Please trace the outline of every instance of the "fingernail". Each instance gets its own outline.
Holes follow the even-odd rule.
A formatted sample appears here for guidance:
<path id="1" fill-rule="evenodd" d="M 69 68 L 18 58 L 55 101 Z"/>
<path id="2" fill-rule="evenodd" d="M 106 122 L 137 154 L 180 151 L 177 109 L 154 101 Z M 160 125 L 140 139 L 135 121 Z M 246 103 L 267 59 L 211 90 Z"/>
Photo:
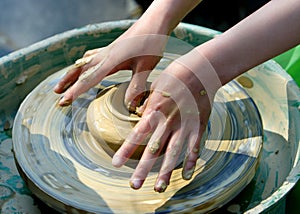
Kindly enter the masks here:
<path id="1" fill-rule="evenodd" d="M 195 168 L 195 166 L 194 166 L 190 169 L 183 169 L 182 174 L 182 178 L 185 180 L 190 180 L 192 178 Z"/>
<path id="2" fill-rule="evenodd" d="M 135 189 L 139 189 L 142 185 L 143 181 L 138 179 L 134 179 L 130 180 L 130 186 L 131 188 L 137 190 Z"/>
<path id="3" fill-rule="evenodd" d="M 123 157 L 116 155 L 114 155 L 112 160 L 112 164 L 113 166 L 118 168 L 122 166 L 123 166 L 127 159 Z"/>
<path id="4" fill-rule="evenodd" d="M 168 185 L 167 184 L 164 180 L 159 180 L 155 186 L 154 189 L 155 191 L 160 193 L 165 192 L 166 189 Z"/>
<path id="5" fill-rule="evenodd" d="M 73 101 L 69 99 L 65 99 L 65 97 L 62 97 L 59 102 L 59 105 L 65 107 L 63 106 L 67 106 L 71 104 L 72 102 Z"/>

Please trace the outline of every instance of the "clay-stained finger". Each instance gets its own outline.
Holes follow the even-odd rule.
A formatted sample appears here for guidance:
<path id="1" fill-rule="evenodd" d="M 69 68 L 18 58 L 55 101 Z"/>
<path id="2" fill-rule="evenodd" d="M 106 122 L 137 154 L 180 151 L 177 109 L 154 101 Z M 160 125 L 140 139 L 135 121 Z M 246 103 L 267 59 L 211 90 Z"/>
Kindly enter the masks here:
<path id="1" fill-rule="evenodd" d="M 54 92 L 58 93 L 62 93 L 66 91 L 67 89 L 77 81 L 81 74 L 86 68 L 83 67 L 87 65 L 93 60 L 94 56 L 95 55 L 89 55 L 89 56 L 81 58 L 76 60 L 74 64 L 68 71 L 65 75 L 57 84 L 54 88 Z"/>
<path id="2" fill-rule="evenodd" d="M 188 145 L 187 150 L 184 161 L 183 165 L 182 174 L 182 178 L 186 180 L 188 180 L 192 178 L 199 155 L 201 140 L 203 134 L 205 129 L 205 127 L 201 127 L 200 130 L 201 131 L 196 130 L 190 133 L 190 135 L 188 139 Z"/>
<path id="3" fill-rule="evenodd" d="M 94 56 L 95 55 L 89 55 L 91 56 L 84 57 L 79 59 L 75 61 L 74 66 L 76 68 L 78 68 L 84 66 L 88 64 L 93 60 Z"/>
<path id="4" fill-rule="evenodd" d="M 112 160 L 112 165 L 116 167 L 120 167 L 126 163 L 127 162 L 138 147 L 138 146 L 142 144 L 148 135 L 152 130 L 151 131 L 151 126 L 149 122 L 146 118 L 142 118 L 136 125 L 132 131 L 122 145 L 115 154 Z"/>
<path id="5" fill-rule="evenodd" d="M 63 97 L 59 102 L 59 105 L 64 106 L 67 104 L 71 104 L 73 100 L 75 100 L 78 96 L 87 91 L 92 87 L 99 83 L 111 70 L 113 66 L 109 63 L 105 63 L 107 58 L 104 58 L 101 62 L 90 68 L 82 73 L 81 74 L 77 80 L 65 93 Z"/>
<path id="6" fill-rule="evenodd" d="M 147 176 L 153 167 L 159 156 L 166 143 L 167 140 L 170 132 L 168 130 L 163 133 L 164 134 L 158 138 L 160 139 L 154 140 L 154 138 L 152 142 L 156 142 L 155 141 L 159 142 L 158 147 L 154 147 L 155 152 L 150 148 L 147 147 L 144 152 L 132 176 L 130 180 L 130 184 L 131 188 L 136 189 L 137 189 L 141 188 Z M 159 125 L 156 129 L 160 129 Z"/>
<path id="7" fill-rule="evenodd" d="M 166 122 L 166 119 L 164 114 L 158 111 L 154 111 L 150 114 L 152 114 L 151 121 L 150 120 L 151 124 L 152 130 L 154 130 L 148 143 L 146 148 L 148 152 L 149 152 L 154 155 L 160 152 L 166 140 L 166 137 L 168 137 L 168 133 L 170 132 L 168 125 Z"/>
<path id="8" fill-rule="evenodd" d="M 63 78 L 58 82 L 54 88 L 54 92 L 58 93 L 62 93 L 66 91 L 69 88 L 79 79 L 81 74 L 91 68 L 95 66 L 97 62 L 98 61 L 102 58 L 106 52 L 102 54 L 103 53 L 99 51 L 101 51 L 105 49 L 103 48 L 97 48 L 99 49 L 90 50 L 86 52 L 82 58 L 76 60 L 74 64 L 70 68 Z M 99 59 L 95 60 L 93 59 L 96 58 L 96 55 Z M 73 100 L 68 98 L 68 100 L 72 101 Z M 101 56 L 98 56 L 99 55 L 100 52 Z"/>
<path id="9" fill-rule="evenodd" d="M 148 174 L 151 170 L 153 166 L 161 152 L 164 148 L 168 138 L 169 138 L 170 132 L 170 127 L 167 127 L 165 122 L 166 120 L 161 118 L 163 117 L 163 116 L 161 112 L 157 112 L 153 111 L 152 113 L 151 111 L 151 116 L 149 121 L 151 128 L 151 130 L 154 130 L 148 143 L 146 149 L 145 149 L 141 158 L 131 178 L 130 183 L 131 187 L 134 189 L 139 189 L 142 185 Z"/>
<path id="10" fill-rule="evenodd" d="M 72 85 L 76 82 L 80 75 L 82 70 L 81 68 L 77 68 L 71 67 L 70 69 L 55 86 L 53 90 L 54 90 L 54 92 L 59 94 L 64 92 Z"/>
<path id="11" fill-rule="evenodd" d="M 144 102 L 141 106 L 137 107 L 136 108 L 135 113 L 139 116 L 141 117 L 143 114 L 143 113 L 145 110 L 146 109 L 149 98 L 146 98 Z"/>
<path id="12" fill-rule="evenodd" d="M 154 190 L 157 192 L 164 192 L 169 184 L 170 179 L 172 172 L 177 165 L 179 165 L 178 160 L 180 156 L 185 139 L 184 134 L 182 134 L 180 130 L 176 130 L 178 131 L 173 132 L 168 144 L 164 157 L 164 159 L 161 168 L 157 177 L 156 182 L 154 186 Z"/>
<path id="13" fill-rule="evenodd" d="M 98 48 L 86 51 L 83 57 L 88 57 L 92 55 L 96 55 L 97 54 L 105 48 L 106 47 L 101 47 L 103 48 Z"/>
<path id="14" fill-rule="evenodd" d="M 134 72 L 133 73 L 132 78 L 126 91 L 125 96 L 125 105 L 126 103 L 128 109 L 132 112 L 136 112 L 135 111 L 138 106 L 140 106 L 141 102 L 145 96 L 147 92 L 147 79 L 151 71 L 149 70 L 150 71 Z"/>

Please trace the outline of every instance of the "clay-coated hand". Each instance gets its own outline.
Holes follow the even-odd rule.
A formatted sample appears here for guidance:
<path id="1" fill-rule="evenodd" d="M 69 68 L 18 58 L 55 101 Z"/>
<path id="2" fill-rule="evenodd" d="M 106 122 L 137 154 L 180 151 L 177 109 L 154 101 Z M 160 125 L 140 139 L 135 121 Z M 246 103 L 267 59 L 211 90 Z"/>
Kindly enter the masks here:
<path id="1" fill-rule="evenodd" d="M 162 157 L 162 164 L 153 189 L 158 192 L 163 192 L 168 186 L 172 172 L 177 165 L 182 161 L 180 156 L 185 152 L 184 164 L 182 174 L 183 179 L 190 179 L 193 174 L 195 166 L 199 153 L 200 140 L 206 128 L 211 109 L 211 104 L 210 99 L 203 87 L 201 83 L 193 73 L 184 66 L 178 63 L 174 62 L 151 84 L 151 94 L 142 108 L 142 115 L 141 119 L 134 128 L 123 144 L 113 157 L 113 166 L 120 167 L 125 164 L 138 146 L 144 141 L 147 136 L 151 135 L 150 139 L 138 164 L 131 178 L 130 183 L 131 187 L 138 190 L 143 184 L 148 174 L 157 160 Z"/>
<path id="2" fill-rule="evenodd" d="M 142 35 L 126 36 L 121 37 L 108 46 L 103 48 L 87 51 L 81 59 L 77 60 L 73 66 L 54 88 L 55 93 L 64 93 L 63 98 L 59 101 L 59 105 L 64 106 L 70 105 L 77 97 L 97 84 L 107 76 L 121 70 L 132 70 L 132 78 L 131 80 L 125 96 L 125 103 L 132 109 L 139 105 L 142 94 L 145 90 L 146 86 L 146 82 L 149 74 L 159 61 L 162 56 L 163 50 L 167 41 L 168 37 L 163 35 Z"/>

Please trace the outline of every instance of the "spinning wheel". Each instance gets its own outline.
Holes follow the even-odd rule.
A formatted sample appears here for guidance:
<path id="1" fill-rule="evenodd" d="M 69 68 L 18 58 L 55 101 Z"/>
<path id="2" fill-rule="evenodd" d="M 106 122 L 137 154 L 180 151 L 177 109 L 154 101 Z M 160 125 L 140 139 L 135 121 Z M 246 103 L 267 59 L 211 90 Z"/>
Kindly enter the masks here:
<path id="1" fill-rule="evenodd" d="M 87 110 L 91 102 L 102 89 L 126 81 L 130 78 L 130 71 L 122 71 L 105 79 L 97 86 L 77 99 L 70 107 L 61 108 L 57 106 L 58 95 L 52 92 L 54 86 L 68 68 L 66 68 L 48 77 L 29 94 L 20 107 L 16 117 L 13 131 L 14 151 L 19 170 L 31 190 L 40 198 L 49 205 L 60 211 L 74 212 L 79 211 L 103 213 L 117 212 L 115 213 L 184 212 L 191 212 L 195 210 L 202 212 L 212 211 L 223 205 L 239 193 L 252 179 L 259 161 L 260 152 L 262 147 L 262 125 L 259 113 L 252 100 L 237 82 L 233 81 L 221 88 L 216 95 L 205 139 L 202 143 L 197 164 L 193 178 L 187 182 L 181 178 L 181 164 L 176 168 L 172 175 L 170 184 L 165 193 L 155 193 L 153 187 L 157 173 L 157 168 L 154 168 L 140 190 L 132 190 L 129 186 L 129 179 L 134 170 L 134 163 L 126 165 L 120 168 L 114 168 L 111 164 L 111 156 L 91 134 L 86 122 Z M 169 60 L 166 56 L 157 67 L 150 78 L 154 78 Z"/>

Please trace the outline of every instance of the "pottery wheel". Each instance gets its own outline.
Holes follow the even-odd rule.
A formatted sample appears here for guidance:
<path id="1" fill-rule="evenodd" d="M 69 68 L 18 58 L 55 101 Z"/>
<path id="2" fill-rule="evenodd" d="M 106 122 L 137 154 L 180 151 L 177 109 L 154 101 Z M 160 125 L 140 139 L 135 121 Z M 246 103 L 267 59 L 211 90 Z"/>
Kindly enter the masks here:
<path id="1" fill-rule="evenodd" d="M 148 176 L 141 190 L 132 190 L 129 186 L 129 179 L 135 168 L 130 165 L 126 165 L 120 168 L 114 168 L 111 164 L 111 157 L 93 137 L 90 133 L 86 123 L 86 114 L 89 104 L 104 87 L 127 81 L 131 75 L 129 71 L 122 71 L 102 81 L 99 85 L 80 97 L 69 107 L 62 108 L 57 106 L 57 102 L 60 96 L 52 92 L 54 86 L 66 71 L 66 68 L 50 76 L 34 89 L 22 103 L 15 119 L 13 134 L 13 148 L 20 173 L 33 193 L 50 206 L 60 211 L 69 212 L 83 211 L 97 213 L 116 213 L 187 212 L 205 212 L 214 210 L 226 203 L 238 194 L 253 178 L 257 166 L 262 145 L 262 125 L 258 111 L 252 100 L 240 86 L 237 82 L 233 81 L 221 88 L 217 94 L 210 118 L 206 140 L 203 142 L 193 178 L 187 182 L 181 178 L 181 166 L 176 167 L 172 175 L 170 184 L 165 193 L 157 193 L 152 189 L 158 172 L 153 170 Z"/>

